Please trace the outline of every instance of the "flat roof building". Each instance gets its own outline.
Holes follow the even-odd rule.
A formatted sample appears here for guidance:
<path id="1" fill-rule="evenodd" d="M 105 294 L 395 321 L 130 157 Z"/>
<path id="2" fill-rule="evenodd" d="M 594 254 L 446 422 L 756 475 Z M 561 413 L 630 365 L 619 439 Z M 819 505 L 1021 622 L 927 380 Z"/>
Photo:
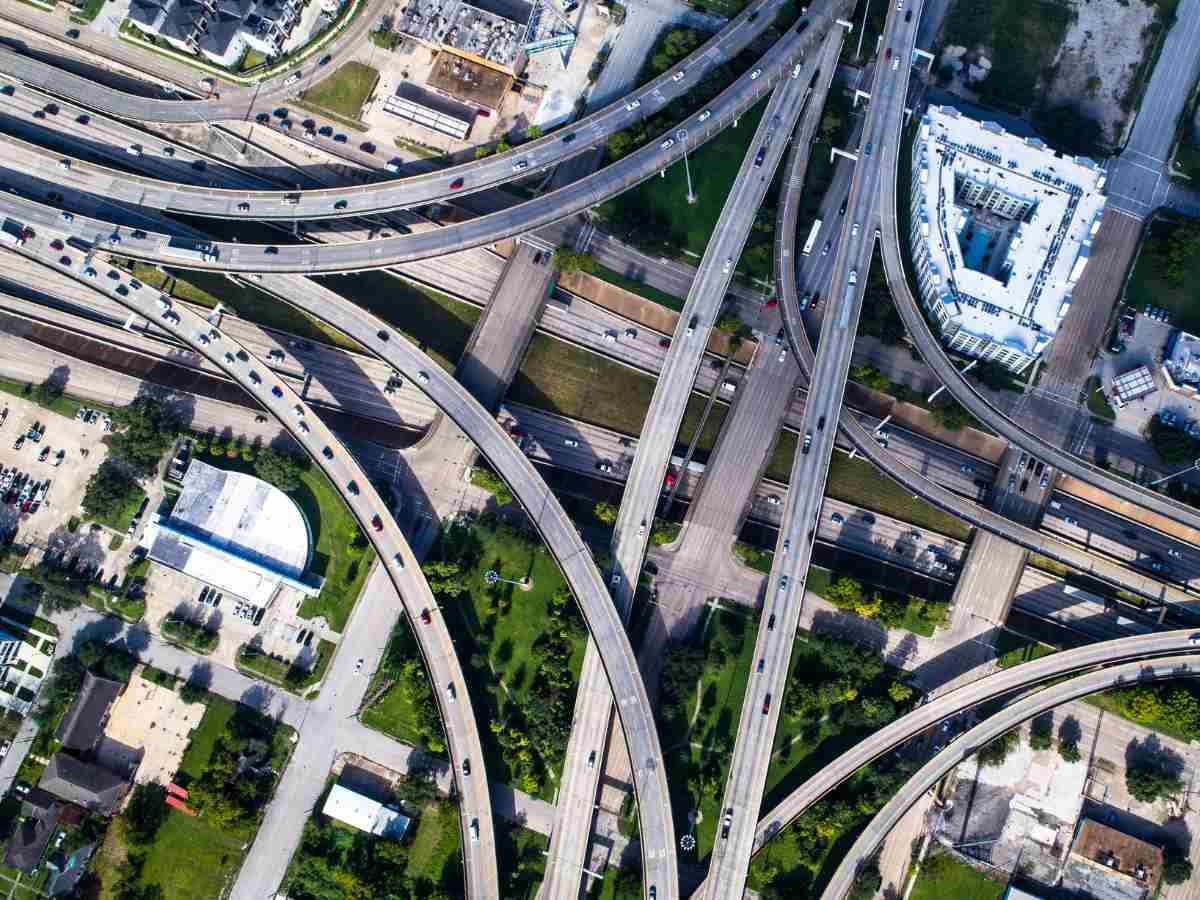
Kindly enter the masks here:
<path id="1" fill-rule="evenodd" d="M 151 560 L 187 574 L 220 590 L 264 608 L 282 584 L 311 596 L 320 593 L 320 581 L 306 574 L 312 542 L 308 524 L 298 505 L 279 489 L 253 476 L 224 470 L 193 459 L 184 475 L 181 494 L 168 517 L 155 516 L 142 539 Z"/>
<path id="2" fill-rule="evenodd" d="M 1143 365 L 1114 378 L 1112 382 L 1113 395 L 1119 407 L 1123 405 L 1154 393 L 1157 389 L 1152 373 L 1148 367 Z"/>
<path id="3" fill-rule="evenodd" d="M 1037 139 L 1016 137 L 994 122 L 970 120 L 951 106 L 929 106 L 914 142 L 910 204 L 912 256 L 922 303 L 938 321 L 950 350 L 996 361 L 1019 373 L 1042 354 L 1053 339 L 1071 304 L 1071 294 L 1086 265 L 1105 203 L 1105 172 L 1090 158 L 1062 156 Z"/>
<path id="4" fill-rule="evenodd" d="M 445 49 L 510 74 L 518 74 L 524 66 L 526 57 L 524 46 L 534 5 L 523 0 L 475 0 L 474 4 L 460 0 L 409 0 L 396 17 L 395 29 L 435 49 Z"/>
<path id="5" fill-rule="evenodd" d="M 1184 331 L 1175 331 L 1169 339 L 1163 363 L 1163 370 L 1171 389 L 1194 395 L 1200 390 L 1200 338 Z"/>
<path id="6" fill-rule="evenodd" d="M 323 814 L 366 833 L 398 839 L 404 835 L 410 820 L 397 809 L 383 804 L 339 784 L 334 784 L 322 809 Z"/>
<path id="7" fill-rule="evenodd" d="M 1163 848 L 1089 818 L 1083 818 L 1063 871 L 1063 887 L 1081 892 L 1098 900 L 1143 900 L 1153 895 L 1162 872 L 1163 864 Z"/>

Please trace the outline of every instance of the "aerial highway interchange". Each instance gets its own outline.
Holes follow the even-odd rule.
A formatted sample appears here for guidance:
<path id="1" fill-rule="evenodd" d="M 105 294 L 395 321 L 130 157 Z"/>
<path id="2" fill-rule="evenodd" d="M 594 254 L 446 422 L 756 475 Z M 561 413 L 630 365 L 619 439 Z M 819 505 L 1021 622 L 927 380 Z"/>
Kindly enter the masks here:
<path id="1" fill-rule="evenodd" d="M 998 467 L 899 431 L 896 447 L 880 439 L 881 420 L 849 411 L 844 397 L 870 265 L 878 244 L 892 296 L 916 348 L 951 396 L 1011 447 L 1132 505 L 1191 528 L 1200 528 L 1196 510 L 1084 461 L 1011 420 L 963 376 L 927 323 L 905 273 L 897 191 L 901 144 L 913 105 L 921 0 L 889 4 L 880 43 L 897 65 L 874 65 L 856 146 L 848 148 L 849 186 L 821 261 L 803 268 L 796 250 L 797 207 L 808 161 L 807 149 L 851 29 L 851 3 L 828 0 L 805 9 L 754 67 L 679 125 L 687 141 L 664 136 L 574 182 L 461 222 L 384 237 L 375 222 L 364 241 L 356 221 L 302 243 L 267 244 L 214 239 L 168 218 L 172 212 L 244 222 L 354 219 L 388 216 L 507 185 L 575 158 L 693 89 L 709 70 L 744 51 L 780 13 L 778 0 L 756 0 L 672 70 L 598 111 L 505 153 L 421 174 L 351 186 L 293 190 L 235 165 L 194 165 L 212 184 L 176 183 L 171 158 L 129 143 L 114 167 L 38 145 L 38 130 L 69 129 L 77 146 L 121 138 L 133 122 L 282 121 L 293 91 L 286 77 L 204 99 L 154 100 L 96 84 L 11 48 L 0 48 L 0 103 L 21 116 L 20 136 L 0 135 L 0 156 L 18 188 L 0 196 L 0 213 L 22 233 L 3 257 L 54 274 L 39 291 L 72 299 L 138 353 L 169 356 L 159 332 L 246 393 L 328 476 L 362 526 L 411 621 L 432 612 L 431 625 L 416 632 L 445 730 L 458 802 L 467 896 L 500 897 L 496 829 L 476 708 L 463 701 L 468 681 L 418 557 L 360 461 L 314 410 L 315 406 L 422 428 L 445 416 L 508 486 L 565 575 L 589 630 L 541 896 L 579 897 L 605 768 L 595 757 L 614 738 L 625 746 L 638 817 L 643 894 L 651 899 L 680 897 L 679 809 L 673 809 L 654 711 L 627 629 L 665 483 L 673 479 L 677 438 L 691 394 L 722 390 L 703 361 L 749 234 L 778 167 L 785 174 L 775 248 L 780 336 L 759 334 L 760 350 L 798 367 L 804 388 L 770 428 L 791 427 L 798 446 L 780 508 L 757 511 L 778 533 L 773 561 L 758 598 L 757 671 L 744 696 L 720 807 L 723 827 L 696 897 L 740 897 L 756 850 L 862 766 L 952 717 L 995 698 L 1070 674 L 1088 672 L 1015 702 L 941 751 L 888 804 L 843 861 L 823 895 L 840 898 L 900 815 L 965 756 L 1004 731 L 1060 703 L 1138 677 L 1169 678 L 1191 670 L 1196 639 L 1186 627 L 1088 645 L 996 673 L 936 697 L 878 731 L 762 815 L 767 775 L 818 531 L 832 454 L 852 449 L 919 497 L 979 528 L 1134 596 L 1170 626 L 1191 622 L 1197 550 L 1187 542 L 1069 495 L 1046 492 L 1045 522 L 1034 528 L 991 509 L 972 484 Z M 537 328 L 654 375 L 655 388 L 639 440 L 597 430 L 586 448 L 558 446 L 569 420 L 503 408 L 499 417 L 403 334 L 306 275 L 388 268 L 473 251 L 568 219 L 657 175 L 765 100 L 765 108 L 671 334 L 636 334 L 614 349 L 605 315 L 581 301 L 545 305 Z M 107 265 L 109 258 L 251 278 L 256 288 L 355 341 L 378 374 L 351 375 L 355 394 L 308 392 L 308 374 L 299 380 L 221 325 Z M 597 562 L 533 461 L 595 475 L 625 448 L 630 450 L 624 469 L 606 479 L 624 485 L 611 539 L 611 562 Z M 283 880 L 287 857 L 266 866 L 246 864 L 233 895 L 260 896 Z M 82 332 L 84 316 L 37 311 L 0 283 L 6 311 Z M 814 352 L 798 295 L 806 288 L 826 295 Z M 45 95 L 94 112 L 58 120 L 33 115 Z M 155 324 L 137 343 L 118 332 L 121 309 Z M 394 375 L 405 385 L 402 415 L 371 386 Z M 518 424 L 538 435 L 545 453 L 525 453 L 509 433 Z M 334 59 L 366 35 L 359 26 L 328 47 Z M 63 263 L 62 242 L 84 252 L 87 264 Z M 1167 578 L 1150 563 L 1164 555 L 1180 561 Z M 327 363 L 331 378 L 338 372 L 347 356 Z"/>

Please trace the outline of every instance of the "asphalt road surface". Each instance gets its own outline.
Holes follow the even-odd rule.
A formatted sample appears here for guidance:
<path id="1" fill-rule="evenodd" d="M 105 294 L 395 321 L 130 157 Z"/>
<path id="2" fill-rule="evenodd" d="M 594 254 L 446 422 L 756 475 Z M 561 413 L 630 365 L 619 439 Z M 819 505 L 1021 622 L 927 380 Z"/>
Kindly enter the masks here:
<path id="1" fill-rule="evenodd" d="M 133 189 L 130 200 L 145 191 L 145 201 L 171 211 L 228 218 L 324 218 L 422 205 L 463 193 L 493 187 L 552 166 L 607 140 L 609 135 L 655 113 L 697 85 L 711 68 L 737 56 L 770 22 L 783 0 L 755 0 L 721 31 L 673 69 L 636 91 L 637 107 L 629 108 L 634 97 L 622 98 L 574 123 L 570 129 L 528 142 L 507 153 L 478 160 L 443 170 L 359 187 L 304 191 L 296 203 L 284 202 L 285 193 L 190 189 L 185 186 L 158 185 L 135 178 L 125 180 Z M 226 92 L 220 100 L 162 100 L 120 92 L 0 46 L 0 70 L 16 80 L 87 104 L 101 112 L 132 120 L 166 123 L 242 120 L 265 115 L 274 123 L 282 120 L 273 114 L 290 92 L 301 88 L 304 66 L 293 71 L 280 85 L 257 92 Z M 562 140 L 568 133 L 576 136 L 571 142 Z"/>

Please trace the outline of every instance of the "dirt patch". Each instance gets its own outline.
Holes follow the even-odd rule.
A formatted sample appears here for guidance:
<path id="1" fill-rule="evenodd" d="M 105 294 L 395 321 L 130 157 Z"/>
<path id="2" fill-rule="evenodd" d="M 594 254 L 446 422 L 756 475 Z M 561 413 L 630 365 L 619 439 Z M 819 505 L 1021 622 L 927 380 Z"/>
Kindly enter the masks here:
<path id="1" fill-rule="evenodd" d="M 1074 4 L 1076 19 L 1068 29 L 1059 52 L 1053 63 L 1055 72 L 1045 94 L 1047 105 L 1074 104 L 1079 111 L 1102 125 L 1104 141 L 1112 145 L 1120 142 L 1131 119 L 1120 103 L 1132 87 L 1142 61 L 1146 58 L 1155 35 L 1151 26 L 1155 19 L 1155 8 L 1139 0 L 1090 0 Z"/>

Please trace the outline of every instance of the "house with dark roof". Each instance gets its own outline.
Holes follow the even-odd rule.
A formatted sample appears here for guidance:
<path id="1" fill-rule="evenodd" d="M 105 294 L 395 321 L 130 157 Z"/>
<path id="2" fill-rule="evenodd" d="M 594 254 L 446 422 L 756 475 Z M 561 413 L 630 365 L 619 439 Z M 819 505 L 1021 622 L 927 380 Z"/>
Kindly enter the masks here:
<path id="1" fill-rule="evenodd" d="M 107 817 L 117 811 L 130 787 L 130 781 L 122 775 L 96 764 L 61 751 L 52 756 L 37 786 L 60 799 L 75 804 L 85 809 Z"/>
<path id="2" fill-rule="evenodd" d="M 95 749 L 104 733 L 113 704 L 125 689 L 125 683 L 99 677 L 87 672 L 79 694 L 61 722 L 55 734 L 64 748 L 86 754 Z"/>
<path id="3" fill-rule="evenodd" d="M 65 804 L 45 791 L 35 788 L 27 794 L 22 803 L 21 819 L 7 846 L 4 859 L 6 865 L 28 874 L 38 865 L 57 826 L 59 813 Z"/>

